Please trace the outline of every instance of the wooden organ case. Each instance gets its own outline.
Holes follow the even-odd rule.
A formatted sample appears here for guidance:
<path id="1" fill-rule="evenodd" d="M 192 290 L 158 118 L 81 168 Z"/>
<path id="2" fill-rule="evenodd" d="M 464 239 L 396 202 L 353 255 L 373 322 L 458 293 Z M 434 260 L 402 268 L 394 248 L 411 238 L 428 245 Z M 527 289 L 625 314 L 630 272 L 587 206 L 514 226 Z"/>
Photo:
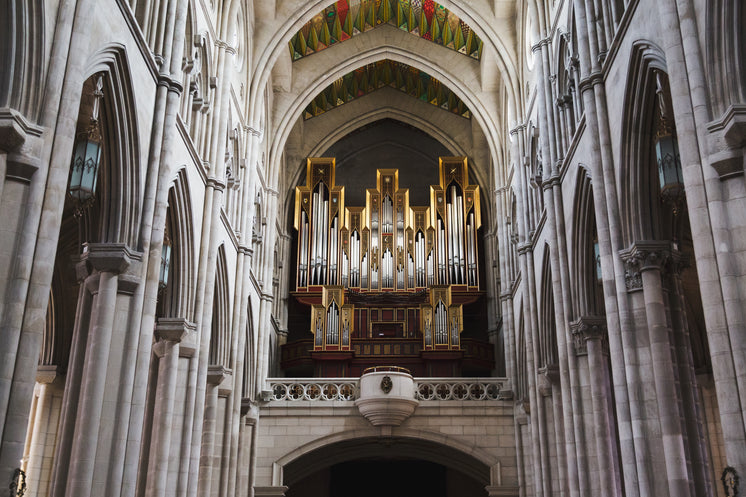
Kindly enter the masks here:
<path id="1" fill-rule="evenodd" d="M 469 184 L 466 157 L 441 157 L 439 163 L 439 184 L 430 186 L 430 206 L 410 206 L 408 189 L 399 187 L 399 174 L 397 169 L 378 169 L 376 187 L 367 189 L 365 206 L 345 206 L 344 186 L 335 185 L 335 158 L 307 158 L 306 185 L 296 187 L 294 225 L 297 232 L 295 299 L 309 310 L 311 338 L 290 340 L 282 349 L 282 366 L 290 375 L 357 376 L 367 367 L 378 365 L 404 366 L 419 376 L 459 376 L 465 372 L 489 375 L 494 365 L 494 352 L 487 340 L 461 339 L 464 325 L 464 307 L 481 300 L 479 243 L 478 232 L 481 226 L 479 186 Z"/>

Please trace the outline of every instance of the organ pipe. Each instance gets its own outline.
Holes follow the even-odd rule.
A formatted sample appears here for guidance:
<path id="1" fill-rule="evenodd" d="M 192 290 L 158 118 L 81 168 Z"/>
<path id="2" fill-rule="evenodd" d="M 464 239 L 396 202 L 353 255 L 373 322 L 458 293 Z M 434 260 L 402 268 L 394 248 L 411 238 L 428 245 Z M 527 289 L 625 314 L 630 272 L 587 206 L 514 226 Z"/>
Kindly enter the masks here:
<path id="1" fill-rule="evenodd" d="M 367 251 L 363 256 L 361 264 L 361 282 L 360 287 L 365 289 L 368 285 L 368 262 Z"/>
<path id="2" fill-rule="evenodd" d="M 459 262 L 458 267 L 459 272 L 458 275 L 458 283 L 465 283 L 465 270 L 464 263 L 465 259 L 464 240 L 464 227 L 463 204 L 463 197 L 460 195 L 456 195 L 455 199 L 456 215 L 457 216 L 456 223 L 457 230 L 456 241 L 459 256 L 458 261 Z M 456 192 L 455 186 L 453 189 L 454 193 Z"/>
<path id="3" fill-rule="evenodd" d="M 321 222 L 322 229 L 320 233 L 321 245 L 321 249 L 320 253 L 321 259 L 321 268 L 319 280 L 320 285 L 326 283 L 327 260 L 328 238 L 328 226 L 329 228 L 328 219 L 328 200 L 323 200 L 323 207 L 321 215 L 322 223 Z M 323 189 L 323 183 L 321 185 Z"/>
<path id="4" fill-rule="evenodd" d="M 329 254 L 330 269 L 330 273 L 329 282 L 334 285 L 337 281 L 337 256 L 338 252 L 337 248 L 338 242 L 338 238 L 337 221 L 339 217 L 335 216 L 332 223 L 330 234 L 330 238 L 331 238 Z"/>
<path id="5" fill-rule="evenodd" d="M 439 185 L 431 185 L 431 201 L 429 207 L 409 207 L 408 190 L 399 188 L 397 170 L 379 170 L 377 188 L 367 189 L 366 206 L 345 208 L 343 204 L 343 187 L 334 185 L 334 161 L 330 159 L 309 159 L 307 186 L 296 188 L 296 227 L 298 231 L 297 282 L 298 289 L 334 284 L 373 291 L 386 290 L 411 290 L 438 285 L 462 285 L 479 289 L 479 258 L 477 238 L 480 225 L 478 187 L 468 184 L 468 172 L 465 158 L 442 158 Z M 433 321 L 432 329 L 439 323 Z"/>
<path id="6" fill-rule="evenodd" d="M 305 210 L 301 211 L 300 236 L 298 275 L 298 287 L 305 287 L 307 282 L 308 272 L 308 218 Z"/>
<path id="7" fill-rule="evenodd" d="M 438 242 L 438 250 L 439 282 L 441 284 L 445 284 L 448 282 L 447 273 L 448 269 L 446 263 L 447 252 L 446 251 L 445 228 L 443 220 L 438 217 L 438 230 L 437 234 Z"/>

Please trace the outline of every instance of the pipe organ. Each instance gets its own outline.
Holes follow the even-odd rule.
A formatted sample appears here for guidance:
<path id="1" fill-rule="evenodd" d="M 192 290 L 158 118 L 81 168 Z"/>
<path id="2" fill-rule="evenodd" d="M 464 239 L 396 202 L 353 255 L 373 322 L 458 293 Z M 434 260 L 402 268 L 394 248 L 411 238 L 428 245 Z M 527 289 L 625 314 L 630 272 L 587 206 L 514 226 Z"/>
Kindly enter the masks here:
<path id="1" fill-rule="evenodd" d="M 460 351 L 464 304 L 475 301 L 480 294 L 479 247 L 478 232 L 481 226 L 479 186 L 469 184 L 467 159 L 463 157 L 441 157 L 439 163 L 439 184 L 429 186 L 430 206 L 410 206 L 409 189 L 399 187 L 399 172 L 395 169 L 378 169 L 375 188 L 366 189 L 365 206 L 345 206 L 344 186 L 335 185 L 335 160 L 331 158 L 308 158 L 305 185 L 296 187 L 294 226 L 297 231 L 297 252 L 296 299 L 311 307 L 311 328 L 314 352 L 351 352 L 356 350 L 356 341 L 382 339 L 418 340 L 420 351 Z"/>
<path id="2" fill-rule="evenodd" d="M 477 231 L 481 227 L 479 187 L 468 183 L 468 167 L 466 157 L 440 158 L 440 184 L 430 186 L 431 205 L 426 207 L 409 206 L 409 190 L 399 188 L 398 169 L 378 169 L 376 188 L 367 190 L 365 207 L 344 206 L 344 187 L 335 185 L 335 159 L 308 158 L 306 186 L 296 187 L 295 227 L 298 231 L 298 268 L 296 286 L 299 291 L 310 291 L 322 285 L 336 285 L 368 292 L 393 291 L 418 291 L 434 285 L 456 285 L 468 290 L 480 290 Z"/>
<path id="3" fill-rule="evenodd" d="M 323 286 L 321 304 L 311 306 L 312 324 L 312 331 L 314 338 L 314 350 L 343 351 L 350 351 L 351 330 L 353 323 L 353 305 L 345 303 L 345 294 L 343 286 Z"/>

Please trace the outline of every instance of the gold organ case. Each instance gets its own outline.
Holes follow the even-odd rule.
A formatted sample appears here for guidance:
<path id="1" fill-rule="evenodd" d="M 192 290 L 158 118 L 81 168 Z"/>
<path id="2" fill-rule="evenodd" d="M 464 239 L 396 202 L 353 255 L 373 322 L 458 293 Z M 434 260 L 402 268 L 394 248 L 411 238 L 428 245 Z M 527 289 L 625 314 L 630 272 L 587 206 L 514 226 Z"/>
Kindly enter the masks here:
<path id="1" fill-rule="evenodd" d="M 365 206 L 346 206 L 344 187 L 335 183 L 335 158 L 307 158 L 305 185 L 296 187 L 294 221 L 297 237 L 295 296 L 298 301 L 310 307 L 314 352 L 351 352 L 355 350 L 353 339 L 397 338 L 420 339 L 422 351 L 460 351 L 463 322 L 463 305 L 481 296 L 478 230 L 481 226 L 479 186 L 470 184 L 467 157 L 440 157 L 439 162 L 439 184 L 430 186 L 430 206 L 411 206 L 409 200 L 409 188 L 400 188 L 398 169 L 377 169 L 376 188 L 367 188 Z"/>

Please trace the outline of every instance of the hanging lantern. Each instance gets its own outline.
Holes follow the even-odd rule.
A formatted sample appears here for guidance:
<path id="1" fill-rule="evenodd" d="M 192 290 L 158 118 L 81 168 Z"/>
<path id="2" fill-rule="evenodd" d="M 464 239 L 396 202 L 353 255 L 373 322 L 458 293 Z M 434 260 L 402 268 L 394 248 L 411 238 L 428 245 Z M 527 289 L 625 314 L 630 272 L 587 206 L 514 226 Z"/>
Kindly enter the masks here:
<path id="1" fill-rule="evenodd" d="M 101 150 L 100 138 L 97 135 L 94 127 L 86 132 L 79 135 L 75 146 L 68 192 L 71 197 L 82 204 L 88 202 L 94 197 Z"/>
<path id="2" fill-rule="evenodd" d="M 77 136 L 73 154 L 68 192 L 69 196 L 77 203 L 79 211 L 90 205 L 94 198 L 95 194 L 101 151 L 101 137 L 98 125 L 98 119 L 100 99 L 103 95 L 102 88 L 102 77 L 99 77 L 94 94 L 94 101 L 92 115 L 88 129 Z"/>
<path id="3" fill-rule="evenodd" d="M 162 290 L 167 286 L 168 281 L 170 264 L 172 247 L 170 239 L 167 234 L 164 234 L 164 239 L 161 252 L 161 261 L 159 275 L 159 289 Z"/>
<path id="4" fill-rule="evenodd" d="M 679 207 L 685 196 L 683 176 L 681 163 L 675 130 L 667 115 L 662 82 L 657 74 L 657 94 L 659 106 L 659 112 L 656 126 L 655 139 L 654 143 L 658 170 L 661 195 L 662 200 L 671 205 L 674 215 L 678 213 Z"/>

